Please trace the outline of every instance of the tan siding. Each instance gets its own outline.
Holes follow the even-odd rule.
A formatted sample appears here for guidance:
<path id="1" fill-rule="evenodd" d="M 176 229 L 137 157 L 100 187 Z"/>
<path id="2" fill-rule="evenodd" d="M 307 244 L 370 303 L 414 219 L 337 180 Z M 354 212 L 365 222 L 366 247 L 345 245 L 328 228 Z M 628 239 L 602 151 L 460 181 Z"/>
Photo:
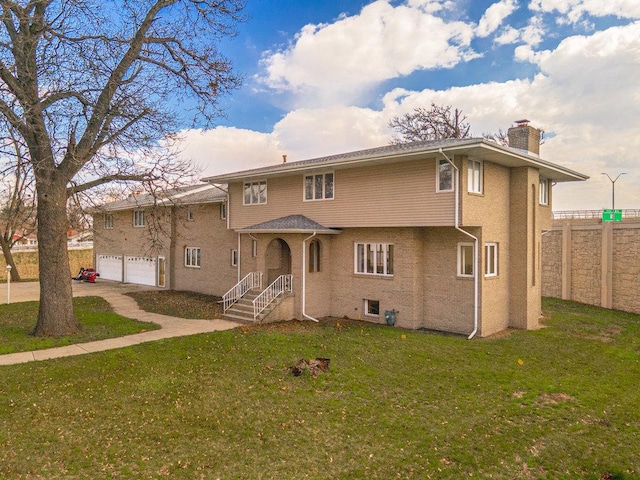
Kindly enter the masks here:
<path id="1" fill-rule="evenodd" d="M 230 186 L 231 228 L 243 228 L 269 220 L 295 214 L 304 215 L 326 226 L 335 228 L 362 227 L 452 225 L 454 216 L 453 192 L 436 193 L 436 168 L 434 159 L 380 165 L 376 167 L 356 168 L 335 171 L 335 198 L 331 200 L 304 202 L 303 197 L 303 174 L 268 179 L 268 204 L 242 206 L 242 183 L 235 183 Z"/>

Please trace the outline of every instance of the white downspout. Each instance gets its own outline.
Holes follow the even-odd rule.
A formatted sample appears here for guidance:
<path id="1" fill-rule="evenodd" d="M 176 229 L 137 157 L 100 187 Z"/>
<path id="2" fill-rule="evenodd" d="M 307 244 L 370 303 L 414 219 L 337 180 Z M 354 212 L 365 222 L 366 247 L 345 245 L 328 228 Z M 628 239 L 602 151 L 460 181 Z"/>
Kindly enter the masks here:
<path id="1" fill-rule="evenodd" d="M 241 278 L 241 235 L 239 232 L 237 235 L 237 282 L 240 282 Z"/>
<path id="2" fill-rule="evenodd" d="M 302 245 L 302 316 L 308 319 L 317 323 L 319 322 L 319 320 L 306 314 L 306 275 L 307 271 L 306 264 L 306 242 L 311 239 L 317 235 L 317 231 L 314 231 L 313 234 L 303 240 Z"/>
<path id="3" fill-rule="evenodd" d="M 478 329 L 478 314 L 479 292 L 479 256 L 478 247 L 479 241 L 477 237 L 459 227 L 459 197 L 458 193 L 459 187 L 459 170 L 452 161 L 444 152 L 442 148 L 440 148 L 439 153 L 444 156 L 454 169 L 456 173 L 454 183 L 455 209 L 455 229 L 474 239 L 474 257 L 476 265 L 474 267 L 474 329 L 468 337 L 469 340 L 473 338 L 477 333 Z"/>

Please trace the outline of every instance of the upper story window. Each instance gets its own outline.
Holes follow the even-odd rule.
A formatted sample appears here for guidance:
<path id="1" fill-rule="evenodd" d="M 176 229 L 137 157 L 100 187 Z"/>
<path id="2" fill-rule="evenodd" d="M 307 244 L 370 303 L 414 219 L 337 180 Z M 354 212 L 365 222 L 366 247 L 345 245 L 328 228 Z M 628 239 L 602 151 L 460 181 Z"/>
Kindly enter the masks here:
<path id="1" fill-rule="evenodd" d="M 325 173 L 323 174 L 318 174 L 306 175 L 304 178 L 304 201 L 334 199 L 334 173 Z"/>
<path id="2" fill-rule="evenodd" d="M 244 182 L 244 190 L 243 203 L 244 205 L 265 204 L 267 203 L 267 181 L 260 181 L 256 182 Z"/>
<path id="3" fill-rule="evenodd" d="M 142 210 L 134 210 L 133 213 L 133 226 L 136 227 L 144 227 L 145 225 L 145 218 L 144 211 Z"/>
<path id="4" fill-rule="evenodd" d="M 539 189 L 539 203 L 542 205 L 548 205 L 549 203 L 549 183 L 548 179 L 542 178 L 540 178 Z"/>
<path id="5" fill-rule="evenodd" d="M 468 192 L 482 194 L 482 162 L 475 160 L 470 159 L 468 162 Z"/>
<path id="6" fill-rule="evenodd" d="M 498 243 L 485 243 L 485 276 L 487 277 L 498 276 Z"/>
<path id="7" fill-rule="evenodd" d="M 114 227 L 114 221 L 113 214 L 109 213 L 108 213 L 104 215 L 104 228 L 107 229 L 113 229 Z"/>
<path id="8" fill-rule="evenodd" d="M 223 203 L 220 204 L 220 218 L 222 219 L 226 219 L 227 217 L 227 204 L 223 202 Z"/>
<path id="9" fill-rule="evenodd" d="M 374 275 L 392 276 L 394 272 L 394 251 L 393 244 L 381 243 L 355 243 L 355 273 L 361 274 Z"/>
<path id="10" fill-rule="evenodd" d="M 442 159 L 437 162 L 437 192 L 453 191 L 453 167 L 446 159 Z"/>
<path id="11" fill-rule="evenodd" d="M 201 265 L 200 248 L 196 247 L 185 247 L 185 267 L 200 268 Z"/>
<path id="12" fill-rule="evenodd" d="M 475 262 L 474 253 L 474 244 L 472 243 L 462 242 L 458 244 L 457 267 L 457 275 L 463 277 L 474 277 L 474 266 Z"/>
<path id="13" fill-rule="evenodd" d="M 193 221 L 194 219 L 194 214 L 193 207 L 189 206 L 187 209 L 187 220 L 189 221 Z"/>

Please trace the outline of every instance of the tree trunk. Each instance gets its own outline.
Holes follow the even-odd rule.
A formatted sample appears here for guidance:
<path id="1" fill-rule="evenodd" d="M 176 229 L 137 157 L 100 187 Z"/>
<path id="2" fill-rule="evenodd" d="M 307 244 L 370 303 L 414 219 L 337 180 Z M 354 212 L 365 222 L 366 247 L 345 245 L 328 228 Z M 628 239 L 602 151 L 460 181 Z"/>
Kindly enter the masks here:
<path id="1" fill-rule="evenodd" d="M 4 241 L 4 239 L 0 236 L 0 246 L 1 246 L 6 265 L 11 266 L 10 276 L 12 282 L 19 282 L 21 279 L 19 272 L 15 264 L 15 261 L 13 257 L 10 244 Z"/>
<path id="2" fill-rule="evenodd" d="M 40 303 L 37 324 L 34 331 L 35 336 L 67 336 L 78 332 L 82 328 L 74 314 L 70 267 L 67 247 L 66 184 L 60 181 L 48 183 L 43 181 L 37 187 L 38 195 L 37 214 L 38 224 L 38 242 L 40 277 Z"/>

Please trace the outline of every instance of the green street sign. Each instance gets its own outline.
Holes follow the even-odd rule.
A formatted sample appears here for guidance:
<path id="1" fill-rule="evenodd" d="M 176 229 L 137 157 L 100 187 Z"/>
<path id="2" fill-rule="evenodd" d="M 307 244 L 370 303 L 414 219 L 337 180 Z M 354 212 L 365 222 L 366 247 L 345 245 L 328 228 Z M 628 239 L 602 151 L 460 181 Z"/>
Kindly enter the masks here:
<path id="1" fill-rule="evenodd" d="M 603 211 L 602 218 L 602 222 L 621 222 L 622 220 L 622 210 L 620 209 L 604 209 Z"/>

